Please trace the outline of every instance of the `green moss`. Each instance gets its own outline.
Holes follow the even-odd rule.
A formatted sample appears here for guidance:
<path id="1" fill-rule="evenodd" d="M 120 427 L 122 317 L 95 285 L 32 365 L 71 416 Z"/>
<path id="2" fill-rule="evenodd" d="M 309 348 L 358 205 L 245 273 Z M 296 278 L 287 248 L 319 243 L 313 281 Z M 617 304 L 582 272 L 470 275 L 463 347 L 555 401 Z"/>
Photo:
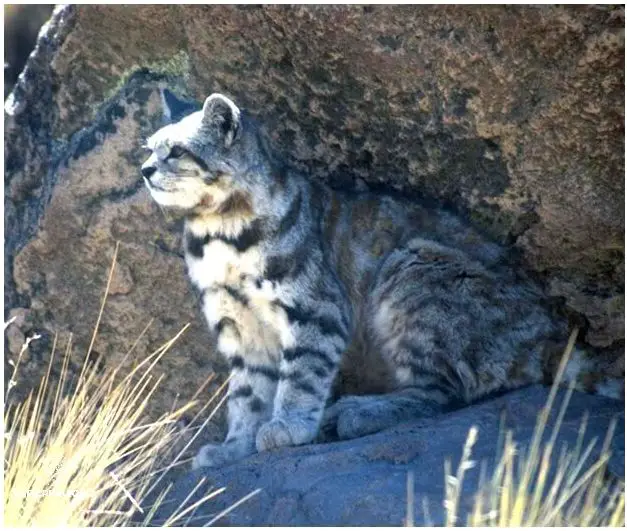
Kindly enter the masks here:
<path id="1" fill-rule="evenodd" d="M 136 72 L 140 70 L 146 69 L 153 73 L 182 78 L 187 81 L 189 77 L 191 68 L 191 63 L 188 54 L 182 50 L 176 54 L 166 59 L 158 60 L 143 64 L 134 64 L 125 71 L 118 79 L 115 85 L 104 93 L 102 101 L 106 101 L 122 89 L 132 75 Z"/>

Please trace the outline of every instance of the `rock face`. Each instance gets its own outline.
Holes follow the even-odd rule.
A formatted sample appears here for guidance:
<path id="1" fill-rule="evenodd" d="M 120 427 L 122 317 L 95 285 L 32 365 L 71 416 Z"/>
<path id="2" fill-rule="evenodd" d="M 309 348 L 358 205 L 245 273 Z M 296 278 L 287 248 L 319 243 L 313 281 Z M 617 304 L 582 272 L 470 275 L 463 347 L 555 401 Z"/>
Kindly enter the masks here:
<path id="1" fill-rule="evenodd" d="M 435 418 L 405 424 L 384 432 L 352 441 L 285 449 L 257 456 L 219 470 L 199 470 L 180 479 L 168 495 L 170 502 L 161 506 L 151 523 L 158 525 L 178 507 L 179 512 L 219 487 L 227 487 L 225 491 L 199 507 L 188 524 L 200 526 L 256 489 L 263 489 L 219 521 L 216 525 L 311 526 L 400 526 L 407 515 L 407 475 L 411 470 L 414 475 L 415 525 L 443 525 L 446 519 L 443 507 L 445 482 L 444 461 L 450 458 L 452 470 L 456 472 L 469 429 L 474 425 L 478 430 L 478 437 L 471 456 L 477 465 L 465 473 L 460 504 L 460 523 L 465 523 L 465 515 L 472 508 L 473 496 L 478 491 L 481 462 L 485 462 L 489 478 L 500 455 L 497 450 L 501 423 L 511 431 L 518 450 L 529 447 L 537 414 L 547 401 L 548 389 L 537 386 L 521 390 L 506 396 Z M 599 442 L 588 463 L 597 459 L 611 419 L 616 417 L 618 430 L 614 435 L 609 469 L 613 475 L 624 478 L 624 406 L 617 401 L 575 393 L 570 402 L 557 438 L 556 449 L 564 444 L 573 451 L 585 410 L 590 413 L 585 435 L 584 447 L 596 436 Z M 551 435 L 555 420 L 553 415 L 545 430 L 544 443 Z M 204 475 L 207 481 L 183 504 L 187 497 Z M 565 392 L 559 392 L 556 404 L 561 405 Z M 426 502 L 428 515 L 423 511 Z M 183 525 L 184 518 L 175 525 Z"/>
<path id="2" fill-rule="evenodd" d="M 225 366 L 215 355 L 184 273 L 177 222 L 158 210 L 138 180 L 142 140 L 161 125 L 159 87 L 199 101 L 214 90 L 226 93 L 261 119 L 273 144 L 291 164 L 337 186 L 352 186 L 358 182 L 426 197 L 454 208 L 520 254 L 522 263 L 581 321 L 588 345 L 608 350 L 602 355 L 621 357 L 624 334 L 624 67 L 624 11 L 623 7 L 423 6 L 161 6 L 83 5 L 58 8 L 6 105 L 5 157 L 5 319 L 16 317 L 8 332 L 8 348 L 14 357 L 27 333 L 41 332 L 19 370 L 24 382 L 43 374 L 55 333 L 62 348 L 73 331 L 74 367 L 82 362 L 96 321 L 116 240 L 120 242 L 118 265 L 92 356 L 114 364 L 133 344 L 149 321 L 153 322 L 134 348 L 137 355 L 145 354 L 173 336 L 187 321 L 193 324 L 160 365 L 167 377 L 154 404 L 155 412 L 170 409 L 174 401 L 189 398 L 212 370 L 222 372 Z"/>

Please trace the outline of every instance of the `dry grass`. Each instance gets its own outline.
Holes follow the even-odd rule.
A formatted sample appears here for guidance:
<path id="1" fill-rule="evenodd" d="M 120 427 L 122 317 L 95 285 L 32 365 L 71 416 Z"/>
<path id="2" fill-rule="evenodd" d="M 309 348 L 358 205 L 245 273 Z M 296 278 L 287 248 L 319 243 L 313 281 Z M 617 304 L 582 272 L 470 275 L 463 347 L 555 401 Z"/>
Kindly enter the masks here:
<path id="1" fill-rule="evenodd" d="M 518 448 L 510 432 L 505 433 L 500 460 L 491 478 L 485 480 L 485 469 L 481 470 L 480 488 L 466 522 L 467 526 L 513 527 L 598 526 L 625 527 L 625 487 L 622 481 L 608 481 L 606 472 L 614 424 L 611 425 L 597 460 L 590 459 L 597 441 L 593 440 L 584 448 L 583 444 L 587 420 L 583 418 L 575 448 L 562 448 L 558 456 L 555 447 L 558 434 L 573 388 L 569 388 L 564 401 L 559 408 L 557 419 L 546 443 L 543 443 L 550 412 L 554 409 L 558 385 L 577 336 L 575 330 L 571 336 L 545 407 L 540 412 L 529 448 L 524 451 Z M 459 501 L 465 471 L 476 466 L 471 459 L 472 449 L 478 432 L 474 427 L 470 430 L 456 474 L 452 474 L 450 463 L 445 466 L 446 484 L 446 526 L 459 524 Z"/>
<path id="2" fill-rule="evenodd" d="M 182 462 L 183 455 L 224 401 L 223 385 L 200 410 L 192 422 L 217 400 L 214 410 L 180 450 L 183 432 L 177 422 L 183 414 L 196 405 L 195 399 L 210 379 L 199 390 L 190 402 L 152 422 L 146 422 L 147 406 L 163 378 L 154 375 L 156 365 L 187 327 L 186 325 L 177 335 L 150 355 L 125 376 L 121 376 L 123 364 L 138 343 L 139 338 L 116 368 L 101 370 L 88 362 L 91 345 L 78 377 L 67 378 L 71 349 L 71 338 L 66 348 L 60 377 L 56 386 L 52 385 L 50 376 L 56 348 L 56 339 L 48 369 L 38 388 L 30 393 L 24 402 L 7 406 L 11 390 L 18 382 L 20 359 L 34 337 L 28 339 L 13 365 L 13 373 L 5 395 L 4 525 L 12 527 L 46 527 L 127 526 L 134 522 L 150 522 L 157 507 L 168 494 L 162 478 Z M 163 525 L 179 525 L 192 515 L 197 506 L 221 493 L 224 489 L 213 490 L 192 506 L 171 516 Z M 117 252 L 117 246 L 94 334 L 95 339 L 113 274 Z M 144 500 L 155 489 L 163 489 L 152 507 L 144 506 Z M 208 519 L 210 524 L 226 514 L 228 510 Z"/>
<path id="3" fill-rule="evenodd" d="M 12 527 L 41 526 L 76 526 L 117 525 L 125 521 L 136 511 L 142 511 L 136 498 L 144 489 L 143 479 L 151 473 L 156 454 L 173 440 L 175 422 L 187 407 L 164 416 L 154 423 L 141 424 L 147 404 L 160 382 L 149 374 L 154 365 L 167 350 L 168 344 L 148 358 L 129 375 L 116 384 L 117 370 L 100 377 L 94 367 L 86 365 L 76 381 L 68 381 L 67 372 L 70 348 L 66 349 L 61 378 L 55 388 L 49 384 L 49 369 L 36 392 L 31 392 L 24 402 L 7 408 L 5 412 L 5 465 L 4 492 L 5 524 Z"/>

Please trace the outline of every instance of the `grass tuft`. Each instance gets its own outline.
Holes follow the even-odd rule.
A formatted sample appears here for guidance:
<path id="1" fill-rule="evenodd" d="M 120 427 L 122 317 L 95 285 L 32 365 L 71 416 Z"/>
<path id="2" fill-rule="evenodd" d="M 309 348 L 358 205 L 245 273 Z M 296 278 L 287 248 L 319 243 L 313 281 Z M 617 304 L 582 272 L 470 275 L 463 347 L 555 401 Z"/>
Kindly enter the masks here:
<path id="1" fill-rule="evenodd" d="M 188 327 L 183 327 L 178 334 L 144 359 L 129 373 L 122 376 L 124 363 L 149 328 L 150 323 L 116 367 L 102 369 L 88 361 L 104 309 L 118 251 L 116 246 L 105 292 L 92 339 L 79 374 L 71 377 L 68 370 L 72 347 L 71 336 L 66 347 L 57 384 L 53 385 L 50 377 L 58 342 L 55 338 L 48 368 L 37 389 L 31 391 L 23 402 L 9 401 L 9 395 L 16 384 L 21 357 L 37 336 L 27 338 L 13 366 L 13 371 L 5 396 L 4 524 L 9 527 L 77 527 L 124 526 L 140 522 L 149 523 L 160 503 L 166 499 L 170 486 L 163 488 L 164 478 L 172 469 L 184 463 L 183 455 L 224 402 L 222 398 L 202 425 L 180 451 L 176 452 L 185 433 L 179 421 L 184 414 L 196 406 L 196 398 L 213 377 L 208 379 L 189 402 L 152 422 L 148 421 L 147 406 L 163 378 L 154 374 L 156 365 Z M 195 415 L 192 423 L 224 392 L 226 381 Z M 191 515 L 179 509 L 163 524 L 172 525 Z M 210 489 L 195 507 L 219 494 L 225 489 Z M 149 507 L 144 502 L 152 491 L 159 492 L 156 503 Z M 213 521 L 230 511 L 234 506 L 216 516 Z"/>
<path id="2" fill-rule="evenodd" d="M 5 462 L 4 495 L 5 525 L 12 527 L 41 526 L 111 526 L 125 524 L 136 512 L 144 513 L 139 501 L 150 485 L 158 456 L 173 444 L 179 433 L 175 422 L 193 406 L 193 402 L 162 416 L 154 422 L 145 423 L 146 407 L 162 379 L 152 374 L 155 365 L 185 329 L 155 351 L 125 377 L 119 377 L 119 367 L 102 373 L 92 364 L 86 363 L 77 379 L 68 378 L 68 363 L 71 347 L 66 348 L 62 371 L 55 389 L 49 382 L 54 352 L 47 372 L 36 391 L 32 391 L 23 403 L 8 405 L 5 412 Z"/>
<path id="3" fill-rule="evenodd" d="M 625 527 L 625 486 L 623 480 L 608 481 L 607 465 L 610 455 L 609 449 L 615 425 L 611 424 L 598 458 L 591 462 L 590 457 L 598 441 L 593 440 L 584 448 L 583 443 L 588 417 L 583 418 L 575 447 L 570 449 L 562 447 L 556 456 L 556 441 L 573 389 L 571 384 L 559 409 L 557 419 L 546 443 L 542 443 L 550 413 L 553 409 L 558 387 L 577 335 L 577 329 L 571 335 L 546 404 L 539 414 L 529 448 L 525 450 L 518 447 L 510 430 L 505 432 L 500 460 L 491 478 L 485 479 L 485 467 L 481 469 L 479 492 L 475 496 L 473 507 L 467 516 L 466 525 L 470 527 L 509 527 L 598 526 Z M 464 472 L 475 464 L 469 459 L 478 432 L 473 426 L 469 433 L 456 474 L 452 476 L 450 462 L 445 465 L 446 481 L 446 525 L 456 525 L 459 519 L 459 501 Z"/>

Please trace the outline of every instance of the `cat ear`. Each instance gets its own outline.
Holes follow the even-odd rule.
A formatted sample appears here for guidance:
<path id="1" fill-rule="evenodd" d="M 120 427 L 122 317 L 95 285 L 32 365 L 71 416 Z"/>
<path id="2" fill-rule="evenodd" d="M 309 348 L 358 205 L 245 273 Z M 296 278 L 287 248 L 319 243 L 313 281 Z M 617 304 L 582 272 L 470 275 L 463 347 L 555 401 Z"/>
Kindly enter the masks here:
<path id="1" fill-rule="evenodd" d="M 235 138 L 239 129 L 240 123 L 240 111 L 233 101 L 225 96 L 216 93 L 209 96 L 205 101 L 203 107 L 203 123 L 217 130 L 219 134 L 223 139 L 225 147 L 229 147 Z"/>
<path id="2" fill-rule="evenodd" d="M 198 103 L 177 98 L 176 95 L 167 89 L 161 89 L 160 93 L 163 110 L 163 122 L 166 124 L 177 122 L 186 116 L 201 109 Z"/>

